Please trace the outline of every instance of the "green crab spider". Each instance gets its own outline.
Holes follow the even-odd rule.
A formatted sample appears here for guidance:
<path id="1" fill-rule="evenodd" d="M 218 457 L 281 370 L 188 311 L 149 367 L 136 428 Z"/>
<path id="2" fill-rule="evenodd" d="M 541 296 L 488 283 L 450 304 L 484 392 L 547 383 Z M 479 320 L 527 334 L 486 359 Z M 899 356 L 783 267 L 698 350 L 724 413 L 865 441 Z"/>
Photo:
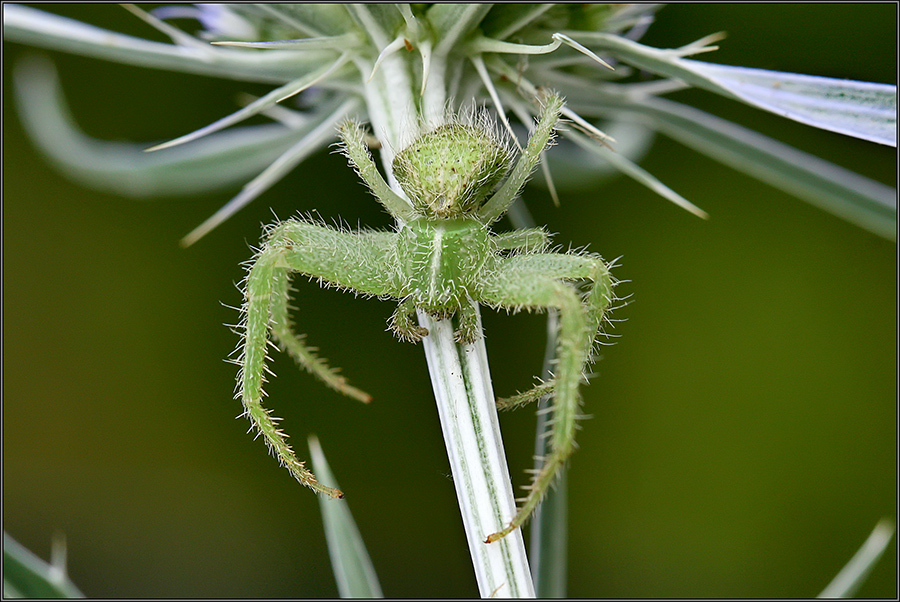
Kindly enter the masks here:
<path id="1" fill-rule="evenodd" d="M 393 191 L 381 176 L 366 146 L 364 130 L 354 121 L 340 125 L 341 149 L 367 186 L 399 224 L 396 233 L 368 230 L 344 231 L 302 219 L 291 219 L 268 227 L 262 247 L 248 266 L 243 309 L 243 338 L 237 389 L 247 416 L 258 429 L 272 451 L 299 482 L 317 492 L 339 498 L 343 492 L 321 485 L 293 452 L 262 401 L 269 336 L 299 363 L 333 389 L 367 403 L 370 398 L 325 363 L 294 331 L 289 312 L 290 274 L 300 273 L 323 284 L 363 295 L 400 301 L 390 326 L 399 339 L 417 343 L 429 333 L 414 321 L 418 309 L 440 319 L 456 315 L 459 325 L 453 336 L 461 343 L 472 343 L 480 334 L 472 302 L 508 311 L 556 309 L 559 313 L 558 345 L 554 379 L 497 404 L 502 408 L 517 407 L 552 392 L 553 399 L 548 451 L 541 468 L 535 472 L 514 518 L 502 531 L 489 535 L 486 542 L 497 541 L 522 524 L 531 514 L 572 451 L 580 402 L 579 387 L 613 295 L 608 265 L 596 254 L 548 252 L 550 237 L 541 227 L 494 234 L 488 227 L 506 213 L 552 140 L 563 102 L 559 95 L 546 95 L 540 119 L 514 166 L 512 145 L 486 114 L 473 113 L 469 119 L 455 117 L 425 133 L 396 155 L 392 170 L 408 201 Z"/>

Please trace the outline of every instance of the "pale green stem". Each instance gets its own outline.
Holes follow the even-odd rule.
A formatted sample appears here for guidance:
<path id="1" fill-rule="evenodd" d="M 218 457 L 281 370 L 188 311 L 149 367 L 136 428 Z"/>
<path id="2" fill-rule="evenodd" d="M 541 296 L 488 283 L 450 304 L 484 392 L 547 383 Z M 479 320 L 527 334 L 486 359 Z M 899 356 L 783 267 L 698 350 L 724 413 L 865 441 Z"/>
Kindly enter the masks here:
<path id="1" fill-rule="evenodd" d="M 505 527 L 516 514 L 515 502 L 501 438 L 483 336 L 470 345 L 459 345 L 454 340 L 454 326 L 452 320 L 436 320 L 423 312 L 419 312 L 419 323 L 429 330 L 429 336 L 423 340 L 444 437 L 469 547 L 481 597 L 528 598 L 535 596 L 521 530 L 517 529 L 497 542 L 486 544 L 485 537 Z"/>
<path id="2" fill-rule="evenodd" d="M 480 336 L 471 346 L 455 343 L 453 320 L 437 320 L 419 311 L 419 323 L 430 332 L 423 342 L 467 539 L 481 597 L 530 598 L 535 596 L 521 530 L 516 530 L 499 541 L 489 544 L 484 543 L 487 536 L 502 529 L 516 514 L 514 495 L 502 443 L 484 339 Z M 418 128 L 420 114 L 430 121 L 443 113 L 446 96 L 446 57 L 432 58 L 427 84 L 421 97 L 409 74 L 415 64 L 396 54 L 385 59 L 366 88 L 366 98 L 373 129 L 383 143 L 381 158 L 393 189 L 405 198 L 391 172 L 391 162 L 401 140 L 412 140 L 410 136 L 401 134 L 401 128 Z"/>

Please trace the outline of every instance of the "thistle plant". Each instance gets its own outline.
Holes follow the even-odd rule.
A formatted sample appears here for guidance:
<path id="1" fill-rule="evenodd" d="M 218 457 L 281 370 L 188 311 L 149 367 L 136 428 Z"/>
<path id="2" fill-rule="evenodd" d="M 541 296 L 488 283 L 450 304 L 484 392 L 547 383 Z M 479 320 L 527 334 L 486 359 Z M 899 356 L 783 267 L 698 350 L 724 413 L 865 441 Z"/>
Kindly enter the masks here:
<path id="1" fill-rule="evenodd" d="M 516 197 L 533 171 L 539 168 L 555 199 L 567 183 L 540 160 L 555 134 L 576 158 L 597 157 L 700 218 L 707 214 L 635 163 L 647 141 L 614 136 L 622 124 L 641 124 L 809 201 L 881 236 L 895 239 L 896 191 L 662 96 L 692 85 L 813 126 L 895 147 L 896 87 L 719 65 L 688 58 L 715 50 L 716 34 L 675 49 L 656 49 L 638 43 L 658 7 L 651 5 L 279 5 L 163 6 L 150 12 L 129 5 L 127 10 L 170 38 L 171 44 L 141 40 L 21 6 L 5 7 L 5 39 L 135 65 L 270 84 L 274 89 L 208 126 L 152 148 L 118 148 L 115 156 L 84 142 L 66 121 L 52 66 L 36 59 L 17 69 L 17 87 L 24 120 L 34 139 L 61 168 L 89 185 L 132 193 L 135 172 L 160 186 L 213 188 L 255 175 L 231 201 L 182 240 L 193 245 L 311 155 L 337 143 L 373 195 L 396 221 L 393 232 L 338 230 L 302 217 L 270 225 L 248 271 L 241 329 L 239 393 L 247 415 L 279 459 L 301 483 L 327 496 L 342 497 L 341 491 L 317 479 L 289 447 L 262 402 L 269 337 L 328 386 L 365 402 L 370 399 L 318 356 L 294 328 L 289 296 L 293 272 L 354 293 L 399 301 L 390 326 L 400 339 L 423 342 L 481 596 L 525 597 L 538 595 L 562 595 L 543 575 L 564 564 L 564 549 L 551 553 L 553 541 L 540 540 L 540 565 L 529 569 L 520 528 L 548 494 L 564 500 L 565 487 L 551 488 L 574 449 L 582 383 L 614 298 L 609 265 L 593 253 L 551 250 L 548 231 L 534 226 Z M 553 309 L 554 357 L 548 359 L 546 380 L 523 393 L 498 401 L 493 394 L 478 305 L 512 311 Z M 515 506 L 494 407 L 516 407 L 543 398 L 534 476 L 521 505 Z M 509 211 L 514 230 L 494 233 L 489 228 Z M 273 126 L 237 126 L 257 114 L 273 119 Z M 200 31 L 171 24 L 184 18 L 200 23 Z M 125 154 L 138 166 L 127 171 L 118 168 Z M 377 149 L 383 176 L 367 148 Z M 171 182 L 167 169 L 179 169 L 180 179 Z"/>

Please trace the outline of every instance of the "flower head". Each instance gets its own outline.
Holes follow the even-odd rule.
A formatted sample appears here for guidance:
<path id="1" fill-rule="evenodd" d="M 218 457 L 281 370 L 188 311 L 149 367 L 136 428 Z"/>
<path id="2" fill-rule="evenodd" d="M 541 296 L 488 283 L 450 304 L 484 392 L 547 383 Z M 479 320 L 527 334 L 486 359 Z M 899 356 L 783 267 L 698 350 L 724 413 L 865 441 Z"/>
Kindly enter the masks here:
<path id="1" fill-rule="evenodd" d="M 338 123 L 349 118 L 370 122 L 390 184 L 396 188 L 392 170 L 395 153 L 422 131 L 409 131 L 444 123 L 463 103 L 482 103 L 493 107 L 504 130 L 515 132 L 510 117 L 532 128 L 542 89 L 552 88 L 565 98 L 563 140 L 573 153 L 593 156 L 701 217 L 705 213 L 635 164 L 657 130 L 717 159 L 723 160 L 885 236 L 893 236 L 896 191 L 864 179 L 713 116 L 663 98 L 670 91 L 693 85 L 812 125 L 895 146 L 896 87 L 711 64 L 685 58 L 716 49 L 717 34 L 675 49 L 655 49 L 636 42 L 651 24 L 658 5 L 584 4 L 433 4 L 393 5 L 285 4 L 265 5 L 201 4 L 190 6 L 166 5 L 149 13 L 131 5 L 125 8 L 172 39 L 172 44 L 152 42 L 103 30 L 31 8 L 7 5 L 3 18 L 6 39 L 146 66 L 272 84 L 274 89 L 206 127 L 150 149 L 116 148 L 140 159 L 131 173 L 109 173 L 110 153 L 93 141 L 88 143 L 68 118 L 51 68 L 34 62 L 19 71 L 18 88 L 25 123 L 42 148 L 69 173 L 91 184 L 134 194 L 134 172 L 162 166 L 190 170 L 199 156 L 222 165 L 216 173 L 204 172 L 203 185 L 210 189 L 256 174 L 232 200 L 184 239 L 189 245 L 270 187 L 305 158 L 334 142 Z M 260 113 L 275 121 L 272 127 L 237 125 Z M 167 192 L 188 192 L 195 178 L 168 185 Z M 175 23 L 201 25 L 194 34 L 175 27 Z M 657 79 L 635 78 L 635 70 L 657 75 Z M 544 165 L 544 176 L 555 196 L 550 170 Z"/>

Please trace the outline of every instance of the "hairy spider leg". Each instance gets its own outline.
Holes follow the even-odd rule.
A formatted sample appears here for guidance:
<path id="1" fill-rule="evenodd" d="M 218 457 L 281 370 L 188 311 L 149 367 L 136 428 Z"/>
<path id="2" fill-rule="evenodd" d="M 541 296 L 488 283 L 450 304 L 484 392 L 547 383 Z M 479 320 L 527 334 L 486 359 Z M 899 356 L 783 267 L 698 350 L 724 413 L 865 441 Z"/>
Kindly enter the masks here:
<path id="1" fill-rule="evenodd" d="M 609 267 L 601 258 L 592 255 L 556 254 L 548 254 L 537 256 L 529 256 L 529 263 L 536 265 L 536 269 L 544 269 L 546 276 L 571 280 L 585 280 L 593 284 L 584 296 L 584 302 L 593 323 L 593 341 L 596 341 L 601 329 L 604 318 L 614 297 L 612 290 L 616 283 L 609 272 Z M 516 395 L 497 399 L 497 408 L 502 411 L 515 409 L 536 401 L 553 392 L 556 380 L 552 378 Z M 593 360 L 589 356 L 588 363 Z"/>
<path id="2" fill-rule="evenodd" d="M 290 294 L 291 290 L 289 273 L 285 270 L 278 270 L 274 275 L 270 312 L 271 318 L 271 334 L 281 349 L 289 354 L 299 364 L 331 388 L 345 395 L 366 403 L 371 402 L 371 395 L 349 384 L 344 376 L 339 373 L 339 368 L 329 366 L 326 360 L 315 353 L 316 349 L 304 343 L 305 335 L 298 335 L 294 330 L 293 321 L 290 316 Z"/>
<path id="3" fill-rule="evenodd" d="M 341 143 L 339 147 L 371 191 L 393 217 L 398 220 L 409 221 L 415 219 L 418 215 L 409 202 L 398 195 L 385 181 L 378 170 L 372 158 L 365 141 L 365 132 L 357 121 L 348 120 L 342 123 L 339 128 Z"/>
<path id="4" fill-rule="evenodd" d="M 420 326 L 415 320 L 416 314 L 416 300 L 412 297 L 405 297 L 398 305 L 390 320 L 391 328 L 399 339 L 403 341 L 415 343 L 420 341 L 429 334 L 427 329 Z"/>
<path id="5" fill-rule="evenodd" d="M 535 254 L 517 256 L 499 261 L 496 269 L 482 284 L 482 301 L 486 304 L 511 310 L 556 308 L 559 312 L 559 328 L 552 418 L 548 451 L 541 468 L 534 476 L 527 495 L 515 516 L 504 529 L 487 537 L 486 543 L 497 541 L 524 523 L 537 506 L 560 469 L 574 450 L 574 441 L 580 401 L 579 388 L 585 367 L 590 360 L 594 341 L 612 296 L 612 282 L 605 263 L 597 256 L 568 254 Z M 565 280 L 588 280 L 591 284 L 589 292 L 583 297 L 577 288 Z"/>
<path id="6" fill-rule="evenodd" d="M 542 252 L 546 250 L 550 243 L 550 236 L 544 228 L 539 227 L 537 228 L 526 228 L 504 233 L 492 235 L 492 240 L 497 250 L 516 250 L 522 252 Z"/>
<path id="7" fill-rule="evenodd" d="M 268 410 L 262 407 L 263 387 L 265 377 L 269 328 L 280 330 L 277 338 L 299 353 L 294 357 L 302 362 L 312 352 L 290 329 L 290 323 L 286 321 L 287 303 L 286 294 L 290 273 L 297 272 L 319 280 L 321 284 L 333 286 L 360 294 L 376 296 L 396 296 L 396 292 L 390 289 L 390 279 L 384 277 L 392 248 L 393 234 L 368 231 L 352 233 L 298 220 L 289 220 L 273 228 L 266 243 L 253 262 L 246 280 L 244 315 L 245 330 L 239 378 L 240 396 L 247 416 L 263 436 L 270 449 L 299 482 L 315 491 L 334 497 L 344 496 L 339 490 L 323 486 L 296 456 Z M 331 386 L 338 388 L 331 369 L 319 370 L 324 362 L 303 365 Z"/>
<path id="8" fill-rule="evenodd" d="M 539 162 L 543 150 L 551 143 L 563 103 L 562 97 L 552 93 L 544 100 L 544 104 L 540 119 L 531 136 L 526 147 L 504 183 L 495 194 L 477 211 L 476 215 L 481 222 L 488 224 L 497 220 L 507 211 Z"/>

